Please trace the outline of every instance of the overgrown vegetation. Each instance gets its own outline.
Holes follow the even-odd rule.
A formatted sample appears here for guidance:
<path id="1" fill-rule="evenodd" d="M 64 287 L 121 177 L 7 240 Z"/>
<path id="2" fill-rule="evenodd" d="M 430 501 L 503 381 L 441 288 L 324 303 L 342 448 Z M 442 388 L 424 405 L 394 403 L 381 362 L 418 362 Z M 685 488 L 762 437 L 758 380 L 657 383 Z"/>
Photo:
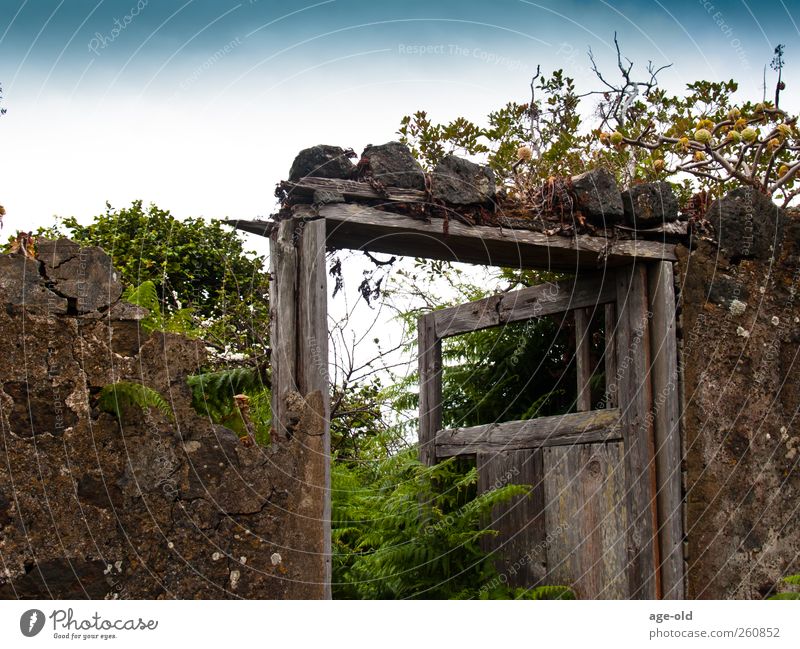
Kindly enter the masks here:
<path id="1" fill-rule="evenodd" d="M 103 387 L 98 396 L 98 406 L 100 410 L 112 414 L 122 422 L 126 409 L 135 407 L 144 410 L 155 408 L 168 419 L 173 420 L 174 416 L 172 409 L 160 393 L 149 387 L 139 383 L 124 381 L 119 381 Z"/>

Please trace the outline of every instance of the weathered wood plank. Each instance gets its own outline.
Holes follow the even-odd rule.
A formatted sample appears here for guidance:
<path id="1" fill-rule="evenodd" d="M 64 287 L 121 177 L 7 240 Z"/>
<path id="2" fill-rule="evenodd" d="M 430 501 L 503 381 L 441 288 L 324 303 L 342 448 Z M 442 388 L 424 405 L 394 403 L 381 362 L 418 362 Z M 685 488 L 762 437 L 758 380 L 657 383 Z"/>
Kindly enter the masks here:
<path id="1" fill-rule="evenodd" d="M 616 309 L 615 304 L 606 304 L 604 308 L 604 328 L 605 338 L 604 361 L 605 381 L 606 385 L 605 394 L 605 408 L 614 408 L 618 406 L 617 393 L 617 375 L 618 371 L 617 364 L 616 337 Z"/>
<path id="2" fill-rule="evenodd" d="M 494 554 L 495 565 L 500 575 L 506 575 L 508 586 L 532 588 L 544 580 L 546 573 L 546 541 L 544 505 L 544 490 L 541 449 L 522 451 L 482 452 L 477 454 L 478 486 L 479 494 L 491 491 L 509 484 L 522 484 L 531 486 L 530 493 L 493 508 L 490 519 L 486 523 L 486 527 L 500 533 L 482 537 L 481 544 L 485 552 Z"/>
<path id="3" fill-rule="evenodd" d="M 441 428 L 442 416 L 442 362 L 441 341 L 435 334 L 435 326 L 434 319 L 430 313 L 418 319 L 419 402 L 419 446 L 420 460 L 425 464 L 431 466 L 436 462 L 436 451 L 435 444 L 436 432 Z"/>
<path id="4" fill-rule="evenodd" d="M 436 457 L 474 454 L 478 452 L 493 452 L 526 449 L 549 446 L 566 445 L 621 439 L 620 412 L 615 409 L 600 410 L 537 418 L 528 420 L 497 423 L 461 428 L 439 430 L 436 435 Z"/>
<path id="5" fill-rule="evenodd" d="M 272 347 L 271 366 L 273 428 L 276 434 L 285 438 L 289 437 L 286 414 L 285 401 L 287 394 L 298 390 L 295 381 L 297 356 L 296 335 L 297 252 L 294 239 L 294 232 L 298 222 L 290 219 L 280 223 L 273 232 L 270 241 L 270 338 Z"/>
<path id="6" fill-rule="evenodd" d="M 295 196 L 312 196 L 314 191 L 321 190 L 338 193 L 344 197 L 358 199 L 372 199 L 411 203 L 422 203 L 427 201 L 427 197 L 424 191 L 394 187 L 386 187 L 385 191 L 381 193 L 377 192 L 369 183 L 340 179 L 332 179 L 317 177 L 306 177 L 296 181 L 286 181 L 281 184 Z"/>
<path id="7" fill-rule="evenodd" d="M 323 599 L 331 599 L 332 565 L 331 539 L 330 444 L 330 397 L 328 371 L 327 280 L 325 253 L 325 228 L 321 221 L 303 223 L 299 238 L 297 284 L 297 384 L 299 393 L 305 396 L 306 403 L 315 409 L 315 424 L 304 441 L 304 487 L 313 498 L 308 499 L 313 511 L 303 513 L 306 517 L 319 521 L 323 527 L 320 550 L 324 563 Z"/>
<path id="8" fill-rule="evenodd" d="M 684 582 L 684 564 L 682 556 L 683 529 L 682 524 L 682 512 L 680 414 L 678 387 L 678 360 L 676 334 L 676 316 L 673 268 L 671 263 L 663 262 L 651 266 L 648 273 L 650 309 L 652 313 L 651 334 L 652 375 L 657 484 L 658 520 L 663 598 L 668 599 L 683 599 L 685 595 Z"/>
<path id="9" fill-rule="evenodd" d="M 427 222 L 403 215 L 352 203 L 324 205 L 318 208 L 319 216 L 326 221 L 329 246 L 410 256 L 510 267 L 570 271 L 628 264 L 634 259 L 675 261 L 674 245 L 651 241 L 623 240 L 612 242 L 605 238 L 582 235 L 574 237 L 550 236 L 537 232 L 503 229 L 486 226 L 470 226 L 450 220 L 447 235 L 442 221 Z"/>
<path id="10" fill-rule="evenodd" d="M 588 411 L 592 409 L 590 382 L 593 372 L 590 360 L 590 320 L 591 314 L 587 308 L 576 308 L 574 312 L 575 326 L 576 352 L 577 396 L 576 409 L 580 412 Z"/>
<path id="11" fill-rule="evenodd" d="M 580 599 L 627 599 L 629 595 L 627 574 L 625 489 L 623 448 L 621 442 L 605 444 L 591 444 L 573 447 L 553 447 L 543 449 L 543 460 L 545 503 L 545 525 L 547 532 L 547 583 L 572 585 Z"/>
<path id="12" fill-rule="evenodd" d="M 497 295 L 433 312 L 436 325 L 436 335 L 441 338 L 462 334 L 468 332 L 562 312 L 575 308 L 596 306 L 616 299 L 616 290 L 613 280 L 600 274 L 595 274 L 587 278 L 573 278 L 539 285 Z"/>
<path id="13" fill-rule="evenodd" d="M 650 378 L 650 330 L 647 297 L 647 284 L 646 269 L 642 264 L 618 270 L 617 286 L 619 315 L 617 326 L 617 365 L 624 370 L 618 373 L 618 397 L 620 405 L 625 448 L 625 465 L 628 518 L 628 550 L 630 597 L 634 599 L 656 599 L 659 595 L 659 560 L 658 556 L 655 465 L 652 420 L 652 392 Z"/>

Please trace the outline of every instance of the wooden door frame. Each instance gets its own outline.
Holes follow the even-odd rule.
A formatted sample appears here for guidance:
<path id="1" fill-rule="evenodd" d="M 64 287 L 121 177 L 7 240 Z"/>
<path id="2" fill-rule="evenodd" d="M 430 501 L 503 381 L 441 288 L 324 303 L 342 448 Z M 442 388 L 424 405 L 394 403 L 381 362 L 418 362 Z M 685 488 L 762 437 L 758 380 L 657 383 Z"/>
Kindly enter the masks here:
<path id="1" fill-rule="evenodd" d="M 677 261 L 674 244 L 638 239 L 614 239 L 585 235 L 566 237 L 527 230 L 461 224 L 451 219 L 447 228 L 435 220 L 418 219 L 392 207 L 427 203 L 427 193 L 389 188 L 379 193 L 367 183 L 307 177 L 292 185 L 294 203 L 269 220 L 231 220 L 226 222 L 239 230 L 271 238 L 271 314 L 273 421 L 277 433 L 286 433 L 286 396 L 292 393 L 321 395 L 314 408 L 321 421 L 319 436 L 320 448 L 313 456 L 324 460 L 321 485 L 304 485 L 313 501 L 322 490 L 320 528 L 325 540 L 323 552 L 324 597 L 330 597 L 331 567 L 330 524 L 330 411 L 327 370 L 327 292 L 325 266 L 320 263 L 329 247 L 516 268 L 578 272 L 621 267 L 636 262 L 648 262 L 649 299 L 658 294 L 658 304 L 652 304 L 651 340 L 665 340 L 652 354 L 655 394 L 667 390 L 666 404 L 654 414 L 659 490 L 659 511 L 672 511 L 672 516 L 659 524 L 662 548 L 669 548 L 661 567 L 665 596 L 683 598 L 682 518 L 680 472 L 674 468 L 681 458 L 678 405 L 672 262 Z M 313 190 L 322 188 L 342 195 L 347 203 L 313 204 Z M 432 350 L 440 345 L 433 329 L 420 328 L 420 338 L 429 339 Z M 434 406 L 419 421 L 430 430 L 438 414 Z M 435 363 L 421 367 L 421 377 L 437 372 Z M 381 200 L 381 210 L 373 204 Z"/>
<path id="2" fill-rule="evenodd" d="M 623 440 L 625 450 L 626 506 L 632 517 L 627 530 L 628 580 L 631 597 L 680 599 L 685 596 L 684 579 L 680 442 L 674 283 L 670 262 L 633 263 L 610 272 L 591 273 L 588 279 L 565 280 L 498 295 L 426 314 L 418 319 L 420 394 L 419 442 L 421 460 L 429 466 L 441 458 L 457 455 L 481 455 L 580 443 Z M 579 413 L 453 429 L 442 429 L 442 338 L 569 310 L 575 310 Z M 603 305 L 608 340 L 610 344 L 606 409 L 591 410 L 587 387 L 591 370 L 588 365 L 588 320 L 586 309 Z"/>

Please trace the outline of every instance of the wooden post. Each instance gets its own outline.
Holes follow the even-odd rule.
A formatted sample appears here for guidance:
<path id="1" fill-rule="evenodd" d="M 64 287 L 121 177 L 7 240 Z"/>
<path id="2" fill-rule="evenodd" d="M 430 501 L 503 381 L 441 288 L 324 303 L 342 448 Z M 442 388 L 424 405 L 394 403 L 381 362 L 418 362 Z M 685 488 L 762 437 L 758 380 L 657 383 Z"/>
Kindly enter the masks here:
<path id="1" fill-rule="evenodd" d="M 289 219 L 280 222 L 273 232 L 270 241 L 270 337 L 272 349 L 271 361 L 272 369 L 272 392 L 271 403 L 273 418 L 274 433 L 284 439 L 289 437 L 286 413 L 286 398 L 288 394 L 297 390 L 295 379 L 297 362 L 296 335 L 297 253 L 294 241 L 295 220 Z"/>
<path id="2" fill-rule="evenodd" d="M 590 382 L 592 371 L 590 360 L 590 315 L 587 308 L 578 308 L 573 311 L 575 322 L 576 356 L 577 391 L 577 400 L 576 409 L 580 412 L 592 410 Z"/>
<path id="3" fill-rule="evenodd" d="M 667 599 L 684 599 L 684 566 L 682 554 L 683 529 L 682 522 L 682 512 L 680 414 L 678 386 L 678 364 L 676 333 L 676 316 L 673 268 L 670 262 L 660 262 L 649 266 L 649 290 L 650 310 L 653 314 L 651 330 L 652 380 L 654 399 L 654 427 L 658 492 L 658 525 L 660 548 L 663 597 Z"/>
<path id="4" fill-rule="evenodd" d="M 616 337 L 616 310 L 614 304 L 606 304 L 604 307 L 604 325 L 605 337 L 604 364 L 606 387 L 605 393 L 606 399 L 605 407 L 608 409 L 617 407 L 618 402 L 617 387 L 617 375 L 618 371 L 617 364 Z"/>
<path id="5" fill-rule="evenodd" d="M 657 535 L 656 480 L 652 418 L 652 394 L 650 378 L 650 314 L 648 310 L 646 268 L 639 263 L 625 269 L 620 269 L 617 274 L 617 302 L 619 317 L 616 333 L 618 366 L 624 370 L 619 373 L 618 398 L 622 413 L 626 479 L 626 498 L 629 513 L 627 541 L 630 597 L 634 599 L 657 599 L 660 595 L 659 563 Z"/>
<path id="6" fill-rule="evenodd" d="M 436 463 L 435 442 L 435 436 L 442 426 L 442 411 L 441 407 L 442 391 L 441 379 L 442 363 L 441 340 L 436 336 L 434 314 L 429 314 L 418 318 L 419 392 L 419 447 L 420 459 L 424 464 L 431 466 Z"/>
<path id="7" fill-rule="evenodd" d="M 297 492 L 291 495 L 291 518 L 287 524 L 297 529 L 293 535 L 303 546 L 289 549 L 297 554 L 304 555 L 314 572 L 294 596 L 302 598 L 331 598 L 331 521 L 328 357 L 327 294 L 325 259 L 325 222 L 287 219 L 280 222 L 271 239 L 271 310 L 273 442 L 292 444 L 299 469 Z M 310 534 L 314 520 L 319 526 Z"/>

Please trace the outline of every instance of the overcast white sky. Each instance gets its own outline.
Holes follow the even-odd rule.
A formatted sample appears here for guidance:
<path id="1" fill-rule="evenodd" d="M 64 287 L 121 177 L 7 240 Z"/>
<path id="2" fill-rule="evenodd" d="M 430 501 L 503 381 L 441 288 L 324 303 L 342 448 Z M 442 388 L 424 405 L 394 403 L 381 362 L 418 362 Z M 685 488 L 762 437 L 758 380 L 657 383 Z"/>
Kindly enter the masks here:
<path id="1" fill-rule="evenodd" d="M 797 26 L 800 8 L 787 2 L 630 2 L 576 1 L 536 3 L 518 0 L 491 2 L 369 2 L 350 0 L 271 2 L 263 0 L 137 0 L 105 0 L 1 0 L 0 5 L 0 80 L 8 113 L 0 120 L 3 154 L 0 160 L 0 200 L 7 210 L 4 234 L 48 223 L 56 213 L 86 219 L 103 211 L 106 200 L 120 207 L 139 197 L 183 216 L 252 218 L 272 212 L 274 183 L 286 176 L 295 152 L 320 141 L 360 150 L 367 144 L 393 140 L 401 116 L 423 107 L 438 121 L 461 115 L 477 120 L 509 99 L 527 101 L 529 78 L 538 63 L 545 72 L 560 67 L 576 78 L 579 87 L 595 87 L 585 52 L 590 45 L 603 63 L 613 66 L 612 33 L 617 29 L 625 52 L 637 62 L 675 63 L 661 78 L 664 85 L 675 89 L 694 79 L 738 79 L 744 87 L 760 95 L 762 69 L 777 42 L 786 43 L 786 106 L 795 105 L 800 77 L 800 43 Z M 433 46 L 427 54 L 412 54 L 412 46 Z"/>

